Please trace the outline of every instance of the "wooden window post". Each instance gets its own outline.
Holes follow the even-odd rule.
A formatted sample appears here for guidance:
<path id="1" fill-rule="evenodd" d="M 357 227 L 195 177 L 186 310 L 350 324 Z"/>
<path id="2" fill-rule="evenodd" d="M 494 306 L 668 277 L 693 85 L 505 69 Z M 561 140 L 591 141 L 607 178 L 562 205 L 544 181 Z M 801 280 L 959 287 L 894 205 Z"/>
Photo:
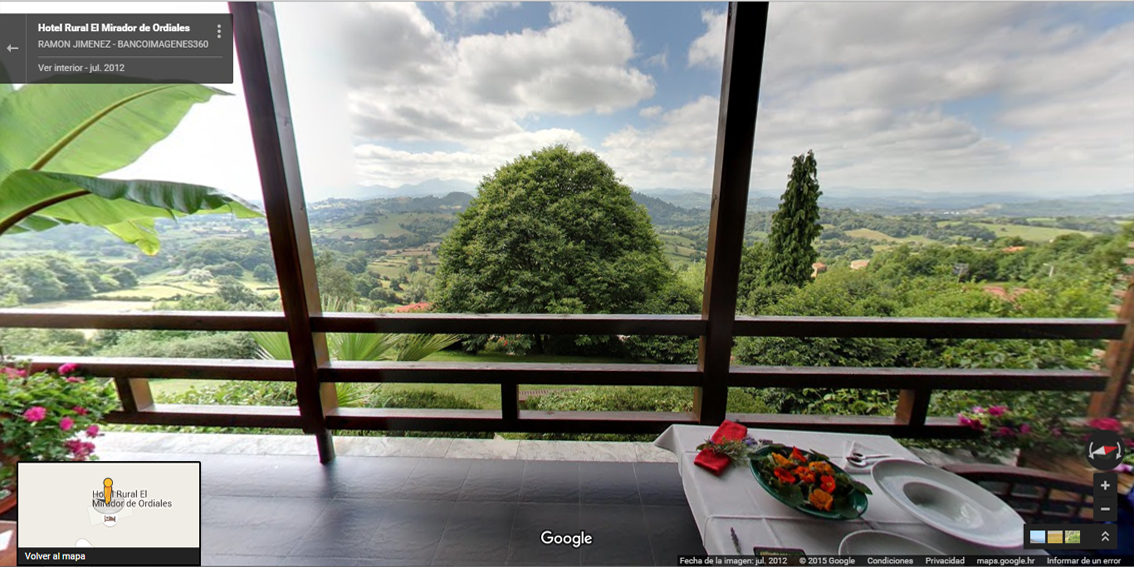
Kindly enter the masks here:
<path id="1" fill-rule="evenodd" d="M 704 377 L 702 386 L 695 391 L 694 410 L 701 424 L 718 424 L 725 418 L 728 392 L 728 377 L 731 354 L 750 177 L 769 6 L 767 2 L 731 2 L 728 8 L 727 25 L 709 227 L 702 318 L 707 321 L 707 332 L 700 340 L 698 366 Z"/>

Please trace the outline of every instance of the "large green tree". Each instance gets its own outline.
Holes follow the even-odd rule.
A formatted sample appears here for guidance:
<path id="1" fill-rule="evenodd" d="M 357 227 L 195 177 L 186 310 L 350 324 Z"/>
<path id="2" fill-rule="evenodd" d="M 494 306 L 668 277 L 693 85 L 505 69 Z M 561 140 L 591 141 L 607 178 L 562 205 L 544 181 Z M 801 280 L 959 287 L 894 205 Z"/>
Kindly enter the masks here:
<path id="1" fill-rule="evenodd" d="M 648 301 L 676 277 L 666 261 L 646 209 L 633 201 L 630 188 L 620 182 L 614 171 L 592 152 L 574 152 L 563 146 L 552 146 L 515 159 L 484 179 L 475 197 L 439 249 L 440 263 L 431 297 L 439 310 L 451 312 L 498 313 L 635 313 L 647 308 Z M 542 337 L 533 337 L 535 351 L 543 350 Z"/>
<path id="2" fill-rule="evenodd" d="M 786 191 L 782 195 L 779 210 L 773 217 L 768 243 L 769 253 L 768 262 L 763 270 L 763 281 L 767 284 L 783 284 L 801 286 L 810 281 L 812 266 L 819 256 L 813 244 L 822 231 L 818 201 L 821 194 L 817 176 L 817 164 L 812 151 L 807 154 L 793 157 L 793 165 Z"/>

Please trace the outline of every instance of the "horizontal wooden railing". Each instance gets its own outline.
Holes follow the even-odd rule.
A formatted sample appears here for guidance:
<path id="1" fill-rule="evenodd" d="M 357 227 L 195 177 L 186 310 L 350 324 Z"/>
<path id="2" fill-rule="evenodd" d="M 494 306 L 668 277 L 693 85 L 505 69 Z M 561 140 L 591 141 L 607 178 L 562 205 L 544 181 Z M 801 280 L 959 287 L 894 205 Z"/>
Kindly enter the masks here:
<path id="1" fill-rule="evenodd" d="M 611 386 L 617 385 L 701 387 L 705 375 L 696 365 L 640 364 L 483 363 L 333 361 L 317 369 L 320 383 L 436 383 L 491 384 L 501 387 L 502 410 L 448 410 L 369 408 L 333 408 L 326 413 L 325 426 L 332 430 L 510 431 L 574 433 L 656 433 L 675 423 L 699 423 L 696 413 L 520 411 L 517 393 L 520 384 Z M 798 428 L 917 437 L 959 437 L 972 434 L 953 420 L 927 417 L 928 398 L 934 390 L 1018 390 L 1103 391 L 1107 385 L 1107 373 L 1095 370 L 1047 370 L 730 366 L 726 383 L 732 387 L 835 388 L 896 389 L 903 393 L 895 416 L 849 416 L 732 414 L 728 417 L 757 428 Z M 300 428 L 304 424 L 296 407 L 228 406 L 189 406 L 152 403 L 147 378 L 181 378 L 215 380 L 295 381 L 291 360 L 201 360 L 158 358 L 30 357 L 35 369 L 49 368 L 75 361 L 92 375 L 115 377 L 124 408 L 107 416 L 112 423 L 279 428 Z M 1123 337 L 1126 321 L 1085 319 L 832 318 L 828 317 L 738 317 L 733 328 L 737 336 L 914 338 L 925 339 L 1117 339 Z M 613 334 L 703 336 L 707 325 L 698 315 L 514 315 L 328 313 L 310 318 L 315 332 Z M 0 310 L 0 328 L 139 329 L 213 331 L 284 331 L 283 313 L 218 312 L 63 313 L 31 309 Z"/>
<path id="2" fill-rule="evenodd" d="M 1126 321 L 1109 319 L 939 318 L 737 316 L 734 326 L 734 336 L 874 338 L 977 339 L 1122 339 Z M 702 336 L 707 323 L 697 315 L 593 315 L 408 313 L 403 314 L 325 313 L 311 318 L 313 331 L 321 332 L 447 333 L 468 334 L 569 334 Z M 20 328 L 115 329 L 282 332 L 286 330 L 285 315 L 280 312 L 202 312 L 190 311 L 103 313 L 64 312 L 30 309 L 2 309 L 0 313 L 0 327 Z"/>

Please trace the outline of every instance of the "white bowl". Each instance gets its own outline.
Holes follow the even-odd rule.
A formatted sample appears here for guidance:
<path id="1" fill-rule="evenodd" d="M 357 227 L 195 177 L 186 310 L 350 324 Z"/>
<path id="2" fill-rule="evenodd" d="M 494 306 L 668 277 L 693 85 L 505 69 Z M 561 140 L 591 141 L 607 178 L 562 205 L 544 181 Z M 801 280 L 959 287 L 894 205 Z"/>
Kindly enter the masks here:
<path id="1" fill-rule="evenodd" d="M 878 462 L 870 473 L 878 486 L 898 505 L 927 524 L 945 533 L 972 543 L 994 548 L 1022 548 L 1024 522 L 1020 515 L 995 495 L 969 480 L 935 467 L 911 461 L 894 459 Z"/>

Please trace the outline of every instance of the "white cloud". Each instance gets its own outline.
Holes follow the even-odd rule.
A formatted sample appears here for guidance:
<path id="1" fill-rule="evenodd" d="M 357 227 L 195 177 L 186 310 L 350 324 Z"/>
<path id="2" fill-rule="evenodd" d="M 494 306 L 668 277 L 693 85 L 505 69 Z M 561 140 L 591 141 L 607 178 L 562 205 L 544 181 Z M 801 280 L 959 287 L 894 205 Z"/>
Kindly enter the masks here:
<path id="1" fill-rule="evenodd" d="M 414 175 L 475 181 L 505 160 L 553 142 L 565 141 L 581 147 L 583 136 L 569 130 L 528 131 L 520 122 L 543 115 L 578 115 L 591 112 L 602 114 L 636 105 L 656 92 L 653 79 L 630 64 L 636 58 L 634 38 L 623 16 L 613 9 L 586 4 L 552 4 L 548 26 L 514 33 L 469 35 L 453 40 L 445 39 L 415 5 L 378 3 L 355 6 L 345 15 L 343 41 L 351 56 L 349 105 L 363 153 L 354 153 L 365 183 L 391 185 L 422 180 Z M 458 144 L 465 149 L 449 152 L 429 151 L 413 152 L 393 150 L 389 141 Z"/>
<path id="2" fill-rule="evenodd" d="M 692 43 L 688 52 L 688 66 L 702 66 L 712 68 L 719 68 L 723 63 L 723 56 L 726 39 L 727 12 L 714 12 L 705 10 L 701 13 L 702 20 L 707 26 L 706 32 Z"/>
<path id="3" fill-rule="evenodd" d="M 394 187 L 406 183 L 413 183 L 432 178 L 456 179 L 476 183 L 499 167 L 521 155 L 546 146 L 563 143 L 576 150 L 588 149 L 582 136 L 575 131 L 559 129 L 547 129 L 531 132 L 521 131 L 496 137 L 490 143 L 455 151 L 431 151 L 413 152 L 393 149 L 383 145 L 366 143 L 355 146 L 354 155 L 361 175 L 368 183 Z"/>
<path id="4" fill-rule="evenodd" d="M 521 6 L 521 2 L 443 2 L 442 6 L 449 18 L 454 21 L 461 21 L 467 23 L 476 23 L 488 17 L 497 11 L 504 9 L 515 9 Z"/>
<path id="5" fill-rule="evenodd" d="M 662 114 L 658 126 L 643 131 L 628 125 L 604 138 L 599 154 L 624 178 L 624 182 L 636 189 L 651 188 L 708 188 L 712 182 L 713 153 L 715 146 L 719 103 L 714 97 L 703 96 L 689 104 Z"/>
<path id="6" fill-rule="evenodd" d="M 662 113 L 663 109 L 661 106 L 651 106 L 643 108 L 639 111 L 639 115 L 644 118 L 653 118 L 658 116 Z"/>
<path id="7" fill-rule="evenodd" d="M 646 59 L 643 63 L 648 66 L 654 66 L 662 68 L 664 70 L 668 70 L 668 51 L 663 51 Z"/>
<path id="8" fill-rule="evenodd" d="M 1095 37 L 1082 24 L 1066 21 L 1066 13 L 1045 5 L 998 3 L 782 3 L 771 6 L 754 161 L 753 186 L 781 190 L 792 157 L 813 147 L 819 160 L 821 181 L 834 186 L 960 190 L 1064 191 L 1081 186 L 1087 191 L 1134 187 L 1134 24 L 1127 23 Z M 690 45 L 689 66 L 722 66 L 725 15 L 704 13 L 705 33 Z M 985 109 L 978 118 L 947 114 L 945 105 L 971 103 Z M 700 145 L 690 140 L 686 152 Z"/>

